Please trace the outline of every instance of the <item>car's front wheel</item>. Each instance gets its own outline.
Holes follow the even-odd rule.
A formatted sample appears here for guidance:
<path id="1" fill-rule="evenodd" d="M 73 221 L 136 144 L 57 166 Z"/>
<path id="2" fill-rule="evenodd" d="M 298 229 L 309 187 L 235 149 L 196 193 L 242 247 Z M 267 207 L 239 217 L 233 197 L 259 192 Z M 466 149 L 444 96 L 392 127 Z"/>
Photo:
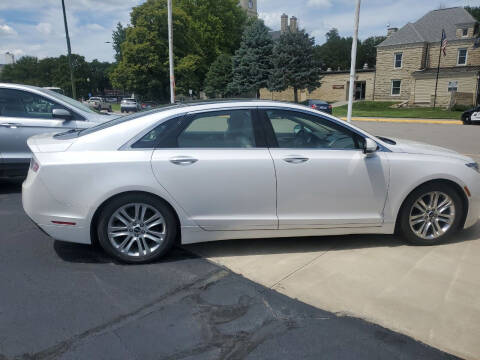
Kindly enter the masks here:
<path id="1" fill-rule="evenodd" d="M 462 117 L 462 121 L 464 125 L 471 125 L 472 121 L 471 123 L 471 117 L 470 115 L 466 115 Z"/>
<path id="2" fill-rule="evenodd" d="M 104 250 L 112 256 L 122 261 L 130 263 L 144 263 L 152 261 L 166 254 L 173 245 L 177 234 L 177 228 L 176 219 L 170 208 L 161 200 L 146 194 L 128 194 L 115 198 L 104 207 L 100 214 L 97 231 L 99 241 Z"/>
<path id="3" fill-rule="evenodd" d="M 441 243 L 448 239 L 451 235 L 459 229 L 459 225 L 463 214 L 462 200 L 456 190 L 448 185 L 439 183 L 437 184 L 427 184 L 418 188 L 407 197 L 401 211 L 400 226 L 403 234 L 407 241 L 416 245 L 433 245 Z"/>

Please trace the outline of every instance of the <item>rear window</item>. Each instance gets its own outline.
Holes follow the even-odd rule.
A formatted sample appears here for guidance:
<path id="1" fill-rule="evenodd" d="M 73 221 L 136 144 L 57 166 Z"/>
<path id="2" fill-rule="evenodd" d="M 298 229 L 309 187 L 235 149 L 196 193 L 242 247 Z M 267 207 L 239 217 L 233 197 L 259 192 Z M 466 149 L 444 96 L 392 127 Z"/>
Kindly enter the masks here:
<path id="1" fill-rule="evenodd" d="M 146 116 L 153 114 L 158 113 L 178 107 L 177 105 L 168 105 L 161 108 L 157 108 L 153 110 L 145 111 L 126 116 L 120 117 L 112 120 L 90 128 L 82 130 L 78 133 L 78 136 L 81 136 L 89 134 L 118 125 L 119 124 L 127 122 L 141 117 Z"/>

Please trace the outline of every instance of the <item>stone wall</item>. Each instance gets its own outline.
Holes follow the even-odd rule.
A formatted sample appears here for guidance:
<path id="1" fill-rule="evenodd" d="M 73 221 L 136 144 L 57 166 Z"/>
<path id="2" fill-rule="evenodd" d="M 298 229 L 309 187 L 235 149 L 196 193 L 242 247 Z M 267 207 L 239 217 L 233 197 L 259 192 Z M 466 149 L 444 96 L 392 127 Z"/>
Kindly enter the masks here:
<path id="1" fill-rule="evenodd" d="M 462 105 L 473 105 L 475 102 L 475 96 L 477 88 L 477 82 L 475 74 L 469 73 L 451 74 L 444 74 L 440 73 L 438 83 L 436 105 L 443 107 L 449 107 L 451 103 L 453 93 L 448 91 L 449 82 L 458 81 L 457 92 L 453 100 L 453 104 L 455 104 L 455 100 L 460 101 Z M 428 75 L 420 75 L 413 79 L 413 94 L 411 102 L 417 105 L 432 106 L 435 92 L 435 74 L 430 74 Z"/>
<path id="2" fill-rule="evenodd" d="M 377 70 L 375 88 L 375 100 L 389 100 L 394 101 L 409 100 L 411 92 L 411 84 L 412 78 L 411 73 L 423 68 L 426 51 L 426 44 L 416 44 L 414 45 L 408 45 L 392 47 L 379 47 L 377 50 L 377 59 L 376 68 Z M 391 95 L 392 85 L 392 80 L 401 80 L 401 90 L 400 95 Z M 403 52 L 402 64 L 401 68 L 394 68 L 394 54 L 398 52 Z"/>
<path id="3" fill-rule="evenodd" d="M 312 99 L 323 100 L 329 102 L 346 101 L 348 95 L 349 77 L 349 73 L 333 73 L 322 75 L 321 84 L 323 85 L 311 92 L 304 90 L 299 90 L 298 93 L 299 101 L 304 101 L 308 99 Z M 284 101 L 294 101 L 294 93 L 292 87 L 282 92 L 271 92 L 266 89 L 262 89 L 260 92 L 261 99 Z M 360 72 L 356 74 L 356 81 L 366 81 L 366 89 L 365 100 L 373 100 L 374 83 L 375 79 L 375 74 L 374 70 L 369 72 Z"/>
<path id="4" fill-rule="evenodd" d="M 441 55 L 441 59 L 440 61 L 441 67 L 453 67 L 457 66 L 458 52 L 459 49 L 464 48 L 468 50 L 467 55 L 467 66 L 480 66 L 480 48 L 473 49 L 473 45 L 472 40 L 460 40 L 458 41 L 453 41 L 448 44 L 446 51 L 446 56 Z M 429 68 L 438 68 L 439 50 L 440 52 L 439 44 L 429 44 L 427 63 Z"/>

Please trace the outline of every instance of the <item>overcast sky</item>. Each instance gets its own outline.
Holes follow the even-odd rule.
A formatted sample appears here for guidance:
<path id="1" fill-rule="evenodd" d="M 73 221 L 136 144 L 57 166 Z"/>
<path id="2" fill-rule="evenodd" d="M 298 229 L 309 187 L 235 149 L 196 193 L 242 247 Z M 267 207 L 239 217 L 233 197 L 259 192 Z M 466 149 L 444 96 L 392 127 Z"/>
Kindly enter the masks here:
<path id="1" fill-rule="evenodd" d="M 0 63 L 4 62 L 4 53 L 8 51 L 15 54 L 17 58 L 23 55 L 31 55 L 39 57 L 56 56 L 66 53 L 66 46 L 61 5 L 61 0 L 0 0 Z M 104 41 L 111 41 L 111 33 L 117 22 L 128 23 L 130 8 L 143 2 L 142 0 L 65 0 L 73 53 L 84 55 L 88 61 L 96 58 L 103 61 L 113 61 L 113 49 Z M 275 30 L 280 29 L 280 17 L 282 13 L 297 17 L 300 25 L 316 38 L 317 43 L 323 43 L 325 39 L 324 35 L 331 27 L 336 27 L 343 36 L 351 35 L 353 27 L 354 0 L 258 0 L 259 14 L 269 27 Z M 360 39 L 375 35 L 384 35 L 388 25 L 400 27 L 410 21 L 414 21 L 427 12 L 440 7 L 466 6 L 480 6 L 480 0 L 363 0 L 360 21 Z"/>

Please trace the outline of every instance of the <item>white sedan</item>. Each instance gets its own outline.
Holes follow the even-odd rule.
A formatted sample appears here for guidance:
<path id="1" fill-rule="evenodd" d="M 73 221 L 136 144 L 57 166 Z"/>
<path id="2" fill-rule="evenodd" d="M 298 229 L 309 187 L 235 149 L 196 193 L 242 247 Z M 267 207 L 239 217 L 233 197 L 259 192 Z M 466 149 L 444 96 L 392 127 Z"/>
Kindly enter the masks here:
<path id="1" fill-rule="evenodd" d="M 480 175 L 478 165 L 472 159 L 446 149 L 418 143 L 377 137 L 324 113 L 300 105 L 266 101 L 232 101 L 187 105 L 176 105 L 124 117 L 85 130 L 35 136 L 27 140 L 33 156 L 28 176 L 23 185 L 23 206 L 30 218 L 51 237 L 65 241 L 88 244 L 98 241 L 108 254 L 126 262 L 139 263 L 150 261 L 165 254 L 177 240 L 184 244 L 224 239 L 358 234 L 362 233 L 391 234 L 398 232 L 410 243 L 424 245 L 439 244 L 458 230 L 475 225 L 480 215 Z"/>

